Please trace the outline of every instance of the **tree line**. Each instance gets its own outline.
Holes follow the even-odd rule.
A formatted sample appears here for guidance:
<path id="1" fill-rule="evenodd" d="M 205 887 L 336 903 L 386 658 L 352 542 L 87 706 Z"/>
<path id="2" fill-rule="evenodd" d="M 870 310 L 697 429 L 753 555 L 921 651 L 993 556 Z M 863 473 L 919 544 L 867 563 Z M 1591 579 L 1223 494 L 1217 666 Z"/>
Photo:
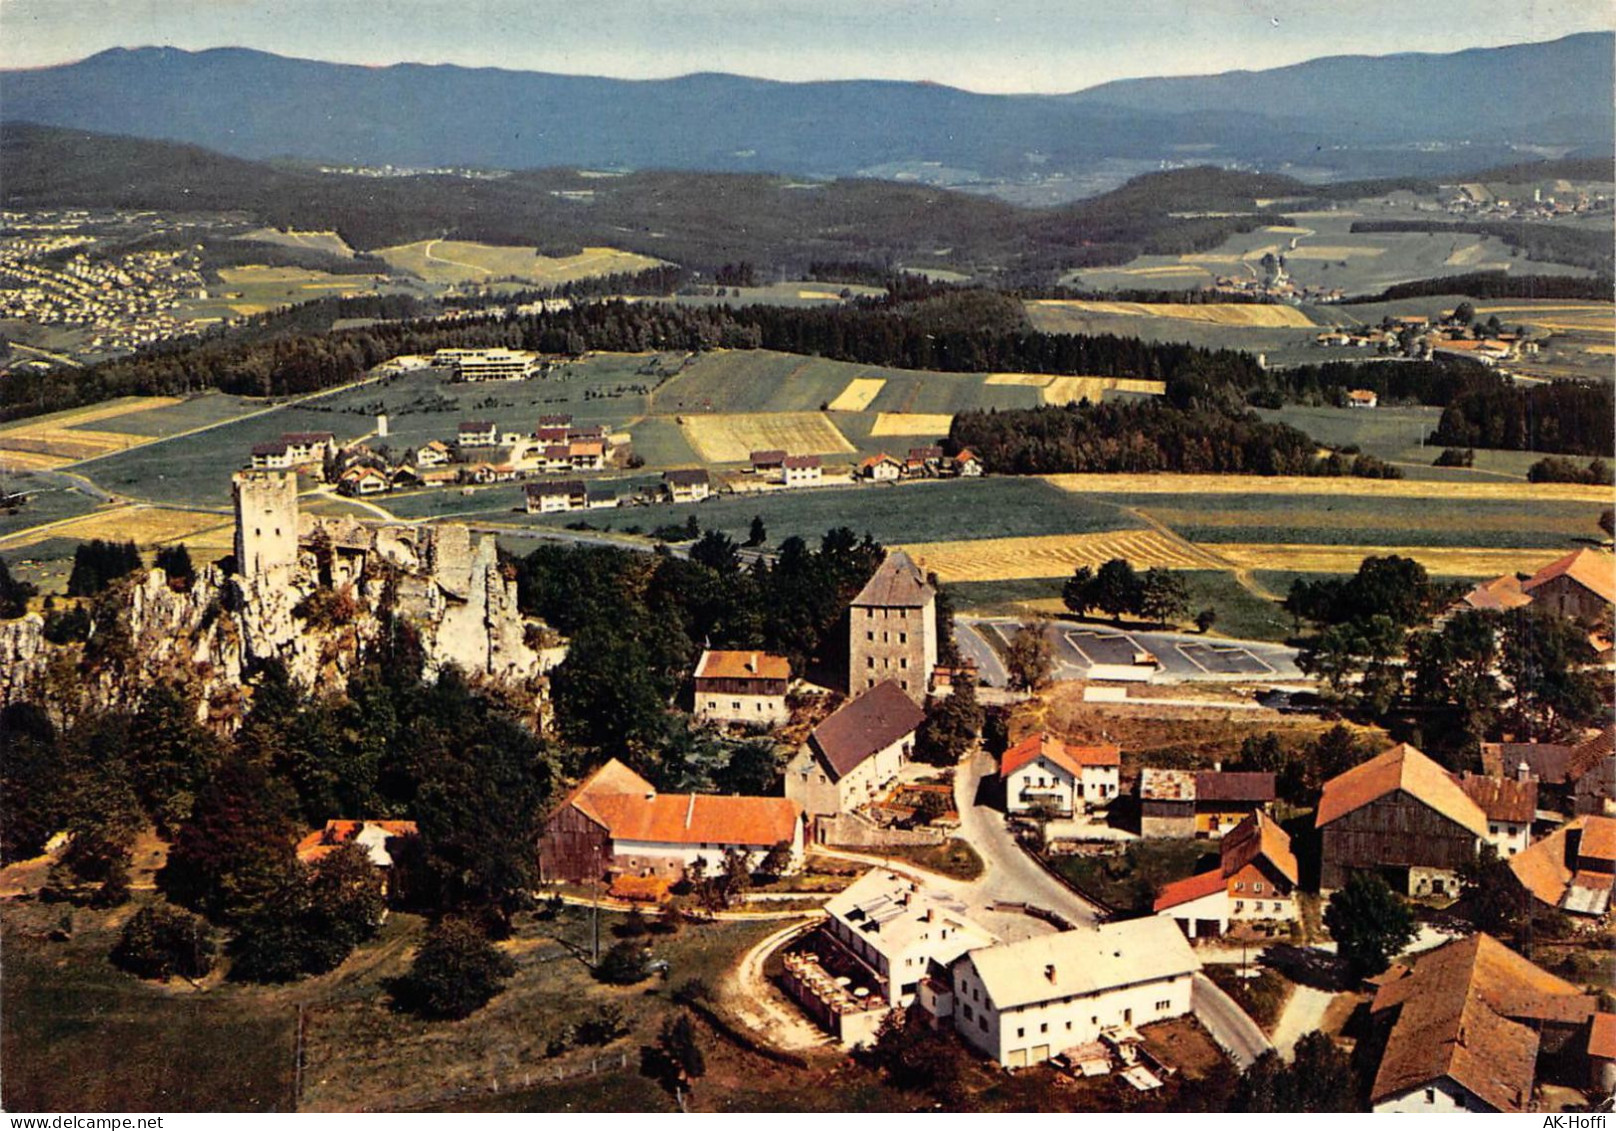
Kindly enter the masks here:
<path id="1" fill-rule="evenodd" d="M 1565 275 L 1519 275 L 1501 270 L 1479 272 L 1417 280 L 1392 285 L 1377 294 L 1353 297 L 1348 303 L 1377 303 L 1424 297 L 1459 295 L 1481 299 L 1562 299 L 1609 302 L 1616 289 L 1616 283 L 1609 274 L 1582 277 Z"/>
<path id="2" fill-rule="evenodd" d="M 1596 228 L 1582 228 L 1559 224 L 1512 221 L 1355 220 L 1350 229 L 1353 233 L 1427 232 L 1435 235 L 1441 233 L 1466 233 L 1495 237 L 1534 260 L 1581 266 L 1606 277 L 1616 273 L 1616 257 L 1607 234 Z"/>
<path id="3" fill-rule="evenodd" d="M 1536 451 L 1563 455 L 1608 456 L 1616 449 L 1616 396 L 1610 383 L 1562 380 L 1528 386 L 1514 385 L 1501 377 L 1494 381 L 1473 381 L 1460 390 L 1446 407 L 1428 442 L 1440 446 Z"/>

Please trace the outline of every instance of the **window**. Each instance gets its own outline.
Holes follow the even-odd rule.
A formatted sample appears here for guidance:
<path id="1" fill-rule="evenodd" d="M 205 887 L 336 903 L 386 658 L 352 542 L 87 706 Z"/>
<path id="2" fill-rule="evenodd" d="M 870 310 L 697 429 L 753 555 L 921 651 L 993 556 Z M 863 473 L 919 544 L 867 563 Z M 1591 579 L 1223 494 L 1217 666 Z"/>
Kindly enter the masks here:
<path id="1" fill-rule="evenodd" d="M 1125 1024 L 1131 1024 L 1133 1020 L 1133 1011 L 1130 1007 L 1123 1010 L 1123 1020 Z"/>
<path id="2" fill-rule="evenodd" d="M 1427 1088 L 1425 1091 L 1425 1100 L 1427 1104 L 1434 1104 L 1436 1101 L 1436 1090 L 1433 1088 Z"/>
<path id="3" fill-rule="evenodd" d="M 874 640 L 874 634 L 873 630 L 869 630 L 871 631 L 867 631 L 867 640 L 873 642 Z"/>
<path id="4" fill-rule="evenodd" d="M 909 684 L 907 680 L 903 680 L 905 681 L 900 681 L 900 686 L 902 690 L 907 691 L 909 688 Z"/>
<path id="5" fill-rule="evenodd" d="M 1236 886 L 1236 891 L 1245 891 L 1245 885 L 1243 881 L 1237 881 Z"/>
<path id="6" fill-rule="evenodd" d="M 1068 1032 L 1072 1030 L 1073 1023 L 1069 1020 L 1065 1022 L 1065 1028 Z"/>
<path id="7" fill-rule="evenodd" d="M 741 703 L 738 701 L 732 701 L 732 710 L 739 711 L 741 708 Z"/>
<path id="8" fill-rule="evenodd" d="M 907 632 L 899 632 L 899 644 L 907 644 Z"/>
<path id="9" fill-rule="evenodd" d="M 974 1012 L 971 1006 L 967 1004 L 962 1006 L 962 1013 L 965 1019 L 969 1021 L 974 1019 Z"/>
<path id="10" fill-rule="evenodd" d="M 1491 835 L 1496 836 L 1500 834 L 1500 829 L 1498 825 L 1494 824 L 1490 826 L 1490 831 Z"/>
<path id="11" fill-rule="evenodd" d="M 1171 1008 L 1171 1004 L 1170 1000 L 1163 1000 L 1156 1003 L 1156 1010 L 1159 1012 L 1164 1012 Z"/>
<path id="12" fill-rule="evenodd" d="M 1237 900 L 1234 907 L 1235 912 L 1240 912 L 1244 910 L 1245 904 L 1243 900 Z"/>
<path id="13" fill-rule="evenodd" d="M 867 667 L 873 669 L 875 666 L 875 659 L 872 655 L 867 658 Z"/>
<path id="14" fill-rule="evenodd" d="M 884 643 L 889 642 L 889 635 L 886 631 L 882 631 L 882 642 Z"/>
<path id="15" fill-rule="evenodd" d="M 907 658 L 900 658 L 900 668 L 907 671 Z"/>
<path id="16" fill-rule="evenodd" d="M 1253 893 L 1261 893 L 1263 890 L 1263 885 L 1260 881 L 1253 884 Z"/>
<path id="17" fill-rule="evenodd" d="M 985 1032 L 987 1029 L 987 1014 L 983 1014 L 978 1017 L 978 1026 L 981 1031 Z"/>
<path id="18" fill-rule="evenodd" d="M 1016 1031 L 1016 1036 L 1020 1038 L 1024 1037 L 1025 1031 L 1024 1027 L 1018 1027 Z"/>

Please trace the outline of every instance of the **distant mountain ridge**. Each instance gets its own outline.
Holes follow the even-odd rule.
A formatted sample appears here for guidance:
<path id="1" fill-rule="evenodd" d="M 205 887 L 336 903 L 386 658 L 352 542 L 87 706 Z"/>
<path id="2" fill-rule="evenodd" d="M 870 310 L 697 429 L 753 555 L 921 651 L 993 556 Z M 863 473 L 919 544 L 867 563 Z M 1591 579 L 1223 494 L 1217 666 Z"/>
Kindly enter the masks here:
<path id="1" fill-rule="evenodd" d="M 1427 175 L 1521 159 L 1523 145 L 1586 156 L 1607 153 L 1616 121 L 1611 102 L 1613 35 L 1597 32 L 1545 43 L 1429 55 L 1321 59 L 1277 70 L 1188 78 L 1126 80 L 1060 96 L 982 95 L 929 83 L 874 81 L 783 83 L 719 74 L 641 81 L 407 63 L 376 68 L 291 59 L 237 47 L 191 52 L 168 48 L 112 49 L 71 65 L 0 72 L 0 115 L 4 119 L 189 143 L 250 160 L 285 158 L 339 164 L 422 166 L 655 168 L 916 179 L 946 184 L 1061 180 L 1110 161 L 1132 171 L 1195 161 L 1282 171 L 1305 168 L 1312 176 Z"/>

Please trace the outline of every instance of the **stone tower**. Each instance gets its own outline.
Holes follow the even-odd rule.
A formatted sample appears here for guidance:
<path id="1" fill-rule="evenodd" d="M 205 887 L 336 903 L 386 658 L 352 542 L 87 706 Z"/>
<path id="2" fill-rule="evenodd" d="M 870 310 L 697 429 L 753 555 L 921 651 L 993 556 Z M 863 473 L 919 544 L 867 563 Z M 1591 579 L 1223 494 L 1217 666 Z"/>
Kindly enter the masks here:
<path id="1" fill-rule="evenodd" d="M 232 479 L 236 521 L 235 548 L 238 574 L 244 578 L 263 577 L 292 569 L 298 562 L 298 525 L 297 478 L 295 473 L 249 471 L 236 473 Z"/>
<path id="2" fill-rule="evenodd" d="M 855 696 L 886 680 L 894 680 L 916 703 L 924 703 L 937 658 L 936 594 L 916 564 L 902 551 L 893 551 L 850 606 L 849 694 Z"/>

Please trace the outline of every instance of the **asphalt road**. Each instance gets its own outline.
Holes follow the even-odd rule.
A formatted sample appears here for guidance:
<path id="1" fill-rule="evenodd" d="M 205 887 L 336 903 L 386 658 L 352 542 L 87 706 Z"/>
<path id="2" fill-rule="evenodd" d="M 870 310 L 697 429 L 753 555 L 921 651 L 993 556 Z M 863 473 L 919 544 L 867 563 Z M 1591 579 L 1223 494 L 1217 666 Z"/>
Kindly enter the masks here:
<path id="1" fill-rule="evenodd" d="M 985 863 L 985 873 L 972 885 L 971 902 L 984 905 L 996 901 L 1033 904 L 1056 912 L 1077 925 L 1094 925 L 1100 921 L 1100 910 L 1051 877 L 1040 864 L 1028 856 L 1014 841 L 999 810 L 978 803 L 983 779 L 997 772 L 993 758 L 980 750 L 958 768 L 955 780 L 955 800 L 962 823 L 958 835 L 972 845 Z"/>
<path id="2" fill-rule="evenodd" d="M 1250 1017 L 1223 991 L 1203 973 L 1197 972 L 1192 981 L 1192 1011 L 1216 1041 L 1231 1057 L 1242 1071 L 1251 1065 L 1262 1053 L 1272 1050 L 1274 1046 Z"/>

